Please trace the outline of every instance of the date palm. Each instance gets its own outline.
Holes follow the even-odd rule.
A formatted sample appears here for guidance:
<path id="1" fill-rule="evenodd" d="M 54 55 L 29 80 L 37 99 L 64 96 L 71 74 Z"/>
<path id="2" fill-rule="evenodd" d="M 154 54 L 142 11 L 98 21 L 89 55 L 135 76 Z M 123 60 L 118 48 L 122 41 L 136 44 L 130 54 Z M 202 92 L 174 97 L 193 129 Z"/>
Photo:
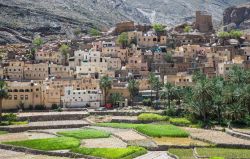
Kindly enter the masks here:
<path id="1" fill-rule="evenodd" d="M 213 83 L 210 81 L 206 79 L 204 80 L 199 80 L 196 84 L 194 88 L 194 92 L 193 99 L 194 100 L 200 104 L 196 105 L 200 107 L 200 112 L 203 117 L 203 121 L 206 122 L 208 117 L 208 115 L 212 108 L 211 107 L 214 94 L 214 90 Z"/>
<path id="2" fill-rule="evenodd" d="M 171 105 L 171 101 L 174 97 L 176 93 L 176 89 L 174 85 L 170 83 L 166 83 L 163 87 L 162 94 L 161 93 L 162 98 L 167 99 L 168 101 L 168 107 L 170 110 Z"/>
<path id="3" fill-rule="evenodd" d="M 4 81 L 0 81 L 0 124 L 2 120 L 2 109 L 3 99 L 4 99 L 8 97 L 7 86 L 6 82 Z"/>
<path id="4" fill-rule="evenodd" d="M 134 102 L 134 98 L 139 92 L 139 82 L 134 79 L 130 79 L 132 80 L 129 80 L 128 84 L 128 88 L 130 95 L 131 103 L 133 107 Z"/>
<path id="5" fill-rule="evenodd" d="M 112 79 L 107 76 L 103 76 L 100 80 L 100 84 L 99 82 L 100 87 L 102 90 L 104 94 L 104 97 L 105 107 L 107 103 L 107 95 L 110 88 L 111 90 L 112 84 Z"/>

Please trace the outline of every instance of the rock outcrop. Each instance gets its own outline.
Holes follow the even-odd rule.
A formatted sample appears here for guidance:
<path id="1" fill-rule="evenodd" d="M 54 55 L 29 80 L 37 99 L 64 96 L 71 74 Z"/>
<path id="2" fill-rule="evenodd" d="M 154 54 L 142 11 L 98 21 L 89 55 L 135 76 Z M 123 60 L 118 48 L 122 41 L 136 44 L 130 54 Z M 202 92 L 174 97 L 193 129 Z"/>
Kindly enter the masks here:
<path id="1" fill-rule="evenodd" d="M 195 15 L 195 10 L 206 10 L 213 14 L 213 18 L 216 23 L 221 22 L 224 9 L 231 6 L 249 2 L 249 0 L 187 0 L 137 0 L 41 0 L 0 0 L 0 27 L 8 28 L 12 30 L 0 30 L 0 44 L 25 42 L 28 39 L 32 39 L 34 34 L 38 33 L 43 36 L 56 35 L 71 37 L 76 29 L 81 29 L 84 33 L 91 28 L 96 27 L 105 31 L 116 23 L 126 20 L 132 20 L 139 23 L 163 23 L 169 26 L 176 25 L 188 21 L 192 21 Z M 250 22 L 244 21 L 244 26 Z"/>
<path id="2" fill-rule="evenodd" d="M 247 3 L 247 4 L 231 7 L 228 8 L 224 11 L 223 16 L 223 24 L 226 25 L 234 25 L 238 28 L 243 29 L 250 29 L 250 3 Z"/>

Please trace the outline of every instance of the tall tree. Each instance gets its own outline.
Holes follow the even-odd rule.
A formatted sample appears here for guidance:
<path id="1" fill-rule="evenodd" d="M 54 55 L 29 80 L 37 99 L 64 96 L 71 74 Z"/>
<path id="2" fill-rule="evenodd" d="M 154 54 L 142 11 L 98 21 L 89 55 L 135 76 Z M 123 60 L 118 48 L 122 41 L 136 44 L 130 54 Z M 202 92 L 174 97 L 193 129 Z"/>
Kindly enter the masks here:
<path id="1" fill-rule="evenodd" d="M 158 77 L 155 77 L 157 76 L 153 73 L 150 73 L 149 76 L 149 83 L 151 87 L 151 100 L 152 98 L 152 91 L 153 89 L 156 93 L 156 99 L 154 100 L 159 100 L 159 91 L 160 91 L 162 87 L 162 83 L 160 81 Z"/>
<path id="2" fill-rule="evenodd" d="M 163 98 L 168 100 L 168 107 L 170 110 L 171 106 L 171 102 L 173 99 L 175 95 L 176 91 L 176 90 L 174 85 L 170 83 L 165 83 L 167 84 L 164 84 L 162 92 L 162 95 L 161 95 Z"/>
<path id="3" fill-rule="evenodd" d="M 214 84 L 214 92 L 213 101 L 213 105 L 216 110 L 216 114 L 218 119 L 218 123 L 221 124 L 222 115 L 222 111 L 224 107 L 223 106 L 223 90 L 225 86 L 224 81 L 224 79 L 220 77 L 216 77 L 212 79 L 212 83 Z"/>
<path id="4" fill-rule="evenodd" d="M 130 95 L 131 103 L 133 107 L 134 102 L 134 98 L 139 92 L 139 82 L 137 80 L 133 79 L 129 80 L 128 84 L 128 88 Z"/>
<path id="5" fill-rule="evenodd" d="M 68 45 L 64 44 L 62 45 L 61 45 L 59 49 L 64 58 L 64 64 L 66 65 L 67 64 L 68 56 L 70 52 L 70 47 Z"/>
<path id="6" fill-rule="evenodd" d="M 123 47 L 121 48 L 124 48 L 128 46 L 128 34 L 126 32 L 124 32 L 122 33 L 118 36 L 117 42 Z"/>
<path id="7" fill-rule="evenodd" d="M 8 98 L 7 86 L 6 82 L 1 80 L 0 83 L 0 124 L 2 121 L 2 109 L 3 99 Z"/>
<path id="8" fill-rule="evenodd" d="M 194 88 L 193 100 L 195 101 L 197 105 L 195 106 L 198 106 L 200 111 L 200 115 L 204 116 L 203 117 L 203 121 L 206 122 L 207 122 L 208 116 L 210 112 L 213 98 L 214 94 L 214 90 L 213 83 L 211 82 L 207 79 L 203 80 L 198 80 Z"/>
<path id="9" fill-rule="evenodd" d="M 32 43 L 35 47 L 37 49 L 42 46 L 43 42 L 42 38 L 40 36 L 36 36 L 38 37 L 35 37 L 33 41 L 32 42 Z"/>
<path id="10" fill-rule="evenodd" d="M 100 80 L 100 84 L 99 82 L 100 87 L 102 90 L 104 94 L 104 97 L 105 107 L 107 103 L 107 95 L 110 88 L 111 90 L 112 84 L 112 79 L 107 76 L 103 76 Z"/>
<path id="11" fill-rule="evenodd" d="M 121 94 L 119 93 L 115 93 L 111 95 L 110 100 L 113 106 L 114 104 L 116 107 L 117 103 L 118 102 L 119 102 L 123 100 L 123 98 Z"/>

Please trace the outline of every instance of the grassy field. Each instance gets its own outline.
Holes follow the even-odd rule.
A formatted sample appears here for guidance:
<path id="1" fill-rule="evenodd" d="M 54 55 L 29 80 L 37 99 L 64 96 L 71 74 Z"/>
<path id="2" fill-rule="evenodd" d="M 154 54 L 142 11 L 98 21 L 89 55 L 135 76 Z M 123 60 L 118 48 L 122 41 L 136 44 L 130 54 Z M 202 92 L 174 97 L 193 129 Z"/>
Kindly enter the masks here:
<path id="1" fill-rule="evenodd" d="M 169 151 L 170 153 L 175 155 L 179 157 L 179 159 L 196 159 L 193 157 L 193 153 L 192 149 L 169 149 Z"/>
<path id="2" fill-rule="evenodd" d="M 220 157 L 224 157 L 225 159 L 234 158 L 249 158 L 250 156 L 250 150 L 246 149 L 234 149 L 218 148 L 197 148 L 197 152 L 200 156 L 215 157 L 213 156 Z"/>
<path id="3" fill-rule="evenodd" d="M 170 121 L 171 124 L 179 126 L 187 126 L 191 125 L 191 122 L 185 118 L 171 118 Z"/>
<path id="4" fill-rule="evenodd" d="M 28 121 L 15 121 L 14 123 L 14 121 L 10 123 L 7 121 L 2 121 L 0 125 L 1 126 L 15 125 L 27 125 L 28 123 Z"/>
<path id="5" fill-rule="evenodd" d="M 60 150 L 76 148 L 76 147 L 80 146 L 80 142 L 78 139 L 67 137 L 58 137 L 58 138 L 40 139 L 26 140 L 22 141 L 8 142 L 3 143 L 6 144 L 17 146 L 25 147 L 33 149 L 49 151 L 56 150 Z"/>
<path id="6" fill-rule="evenodd" d="M 169 119 L 170 118 L 166 116 L 162 116 L 158 114 L 146 113 L 142 113 L 144 114 L 140 114 L 137 118 L 138 120 L 145 121 L 168 121 Z"/>
<path id="7" fill-rule="evenodd" d="M 104 131 L 92 129 L 80 129 L 78 130 L 68 131 L 58 132 L 59 135 L 61 135 L 69 137 L 73 137 L 79 139 L 84 139 L 99 138 L 106 138 L 110 137 L 111 134 Z"/>
<path id="8" fill-rule="evenodd" d="M 9 132 L 4 131 L 0 131 L 0 135 L 7 134 Z"/>
<path id="9" fill-rule="evenodd" d="M 140 156 L 146 153 L 147 153 L 146 149 L 140 147 L 136 147 L 120 148 L 87 148 L 81 147 L 83 148 L 76 148 L 71 151 L 77 153 L 78 153 L 91 156 L 100 157 L 108 159 L 132 159 L 138 156 Z"/>
<path id="10" fill-rule="evenodd" d="M 164 125 L 146 124 L 136 124 L 118 123 L 100 123 L 96 125 L 99 126 L 109 127 L 118 128 L 132 128 L 146 135 L 153 137 L 187 137 L 190 135 L 187 132 L 175 126 L 171 125 Z"/>

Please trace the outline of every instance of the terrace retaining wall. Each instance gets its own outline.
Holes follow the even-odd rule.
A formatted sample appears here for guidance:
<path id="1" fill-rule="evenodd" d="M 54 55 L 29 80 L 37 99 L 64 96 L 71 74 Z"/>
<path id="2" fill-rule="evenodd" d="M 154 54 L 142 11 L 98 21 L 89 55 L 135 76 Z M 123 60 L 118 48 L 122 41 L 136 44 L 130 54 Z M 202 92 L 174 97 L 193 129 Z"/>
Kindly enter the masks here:
<path id="1" fill-rule="evenodd" d="M 85 126 L 89 126 L 89 124 L 73 124 L 69 125 L 54 125 L 38 126 L 27 126 L 29 125 L 25 126 L 6 126 L 0 127 L 0 131 L 6 131 L 12 133 L 24 132 L 30 130 L 48 129 L 61 129 L 76 128 L 80 128 Z"/>

